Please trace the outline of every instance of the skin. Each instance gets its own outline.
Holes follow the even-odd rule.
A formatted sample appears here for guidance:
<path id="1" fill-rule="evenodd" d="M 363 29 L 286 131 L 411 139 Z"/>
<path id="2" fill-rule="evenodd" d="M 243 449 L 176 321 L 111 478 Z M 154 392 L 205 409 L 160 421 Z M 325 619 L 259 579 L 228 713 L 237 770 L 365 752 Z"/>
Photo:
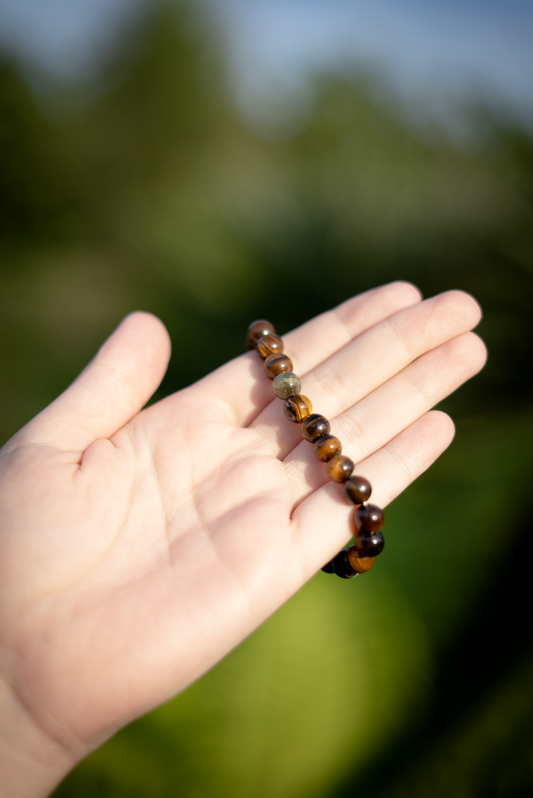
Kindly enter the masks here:
<path id="1" fill-rule="evenodd" d="M 162 379 L 170 354 L 170 342 L 163 324 L 150 314 L 134 313 L 126 318 L 68 390 L 8 442 L 0 457 L 0 797 L 46 796 L 79 760 L 127 723 L 178 693 L 221 659 L 312 577 L 351 538 L 350 509 L 295 425 L 286 420 L 255 351 L 243 354 L 192 386 L 142 410 Z M 429 409 L 481 369 L 486 357 L 483 342 L 470 331 L 480 321 L 480 308 L 469 295 L 454 291 L 423 301 L 413 285 L 395 282 L 353 298 L 284 336 L 285 348 L 302 380 L 302 391 L 331 422 L 332 432 L 374 487 L 372 502 L 385 507 L 439 456 L 453 439 L 454 427 L 447 414 Z"/>

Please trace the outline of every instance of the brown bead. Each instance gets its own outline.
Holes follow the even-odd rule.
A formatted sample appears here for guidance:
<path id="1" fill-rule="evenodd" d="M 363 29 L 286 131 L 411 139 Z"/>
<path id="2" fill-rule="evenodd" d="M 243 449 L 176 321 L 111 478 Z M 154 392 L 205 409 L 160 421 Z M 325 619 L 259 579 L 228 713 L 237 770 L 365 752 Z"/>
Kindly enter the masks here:
<path id="1" fill-rule="evenodd" d="M 356 504 L 361 504 L 369 499 L 372 492 L 371 486 L 368 480 L 363 477 L 352 475 L 347 481 L 344 486 L 343 491 L 344 496 L 349 503 Z"/>
<path id="2" fill-rule="evenodd" d="M 264 362 L 264 369 L 267 377 L 272 380 L 278 373 L 288 372 L 293 370 L 293 364 L 287 355 L 282 354 L 280 355 L 269 355 Z"/>
<path id="3" fill-rule="evenodd" d="M 364 573 L 368 571 L 373 567 L 375 559 L 374 557 L 360 557 L 359 551 L 355 546 L 351 546 L 347 551 L 347 558 L 353 570 L 358 573 Z"/>
<path id="4" fill-rule="evenodd" d="M 330 435 L 324 435 L 317 439 L 314 444 L 314 455 L 320 460 L 324 462 L 328 461 L 333 457 L 341 453 L 342 449 L 342 445 L 340 441 L 337 437 Z"/>
<path id="5" fill-rule="evenodd" d="M 248 349 L 255 349 L 256 344 L 258 339 L 267 335 L 275 334 L 275 329 L 272 323 L 266 320 L 255 320 L 249 325 L 247 333 L 246 343 Z"/>
<path id="6" fill-rule="evenodd" d="M 382 509 L 375 505 L 370 504 L 360 506 L 355 510 L 354 519 L 356 528 L 360 531 L 373 532 L 381 529 L 384 522 L 384 514 Z"/>
<path id="7" fill-rule="evenodd" d="M 354 547 L 357 551 L 360 558 L 370 558 L 379 555 L 383 550 L 385 541 L 381 531 L 370 532 L 360 531 L 354 538 Z"/>
<path id="8" fill-rule="evenodd" d="M 302 421 L 300 426 L 302 435 L 304 438 L 310 442 L 314 442 L 319 437 L 329 434 L 330 430 L 330 425 L 328 420 L 323 416 L 319 414 L 311 414 Z"/>
<path id="9" fill-rule="evenodd" d="M 280 337 L 274 334 L 270 334 L 258 339 L 256 346 L 256 351 L 263 360 L 272 355 L 276 354 L 278 355 L 283 353 L 283 343 Z"/>
<path id="10" fill-rule="evenodd" d="M 297 394 L 287 399 L 283 406 L 284 414 L 291 422 L 298 423 L 302 421 L 310 415 L 312 411 L 312 404 L 309 398 L 301 394 Z"/>
<path id="11" fill-rule="evenodd" d="M 334 456 L 327 462 L 326 469 L 328 476 L 331 480 L 340 483 L 345 482 L 350 476 L 354 468 L 354 462 L 348 457 L 342 454 L 338 454 Z"/>
<path id="12" fill-rule="evenodd" d="M 358 574 L 351 566 L 347 556 L 348 550 L 343 548 L 336 556 L 333 561 L 333 570 L 336 575 L 341 578 L 346 579 L 355 578 Z"/>

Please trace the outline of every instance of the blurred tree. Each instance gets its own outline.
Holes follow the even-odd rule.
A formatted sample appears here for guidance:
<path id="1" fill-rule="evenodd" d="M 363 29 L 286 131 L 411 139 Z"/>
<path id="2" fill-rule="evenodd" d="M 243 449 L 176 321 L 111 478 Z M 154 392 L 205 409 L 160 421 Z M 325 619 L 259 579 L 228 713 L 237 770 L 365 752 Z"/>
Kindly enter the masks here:
<path id="1" fill-rule="evenodd" d="M 0 241 L 3 249 L 11 244 L 21 247 L 30 247 L 35 239 L 48 240 L 62 233 L 69 224 L 70 208 L 76 197 L 77 188 L 69 169 L 69 159 L 64 147 L 65 141 L 59 130 L 50 125 L 32 93 L 19 74 L 15 65 L 5 57 L 0 57 Z M 9 269 L 9 258 L 2 266 Z"/>

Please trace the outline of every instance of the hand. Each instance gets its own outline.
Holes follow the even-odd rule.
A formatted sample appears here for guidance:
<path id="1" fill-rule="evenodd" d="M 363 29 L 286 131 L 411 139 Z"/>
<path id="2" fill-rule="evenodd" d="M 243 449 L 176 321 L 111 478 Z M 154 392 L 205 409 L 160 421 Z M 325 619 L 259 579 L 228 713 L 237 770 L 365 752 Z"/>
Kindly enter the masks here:
<path id="1" fill-rule="evenodd" d="M 150 314 L 136 313 L 127 317 L 69 389 L 14 437 L 0 453 L 0 689 L 0 762 L 7 776 L 5 796 L 45 795 L 73 764 L 132 719 L 160 704 L 195 680 L 248 635 L 320 569 L 350 539 L 349 508 L 295 425 L 286 420 L 255 352 L 244 354 L 190 387 L 141 411 L 162 378 L 171 349 L 165 327 Z M 316 410 L 328 416 L 345 449 L 375 488 L 371 500 L 384 507 L 437 458 L 453 438 L 453 423 L 444 413 L 428 410 L 482 368 L 486 350 L 478 337 L 469 332 L 480 319 L 479 307 L 469 295 L 454 291 L 422 302 L 414 286 L 399 282 L 360 295 L 283 337 L 286 349 Z"/>

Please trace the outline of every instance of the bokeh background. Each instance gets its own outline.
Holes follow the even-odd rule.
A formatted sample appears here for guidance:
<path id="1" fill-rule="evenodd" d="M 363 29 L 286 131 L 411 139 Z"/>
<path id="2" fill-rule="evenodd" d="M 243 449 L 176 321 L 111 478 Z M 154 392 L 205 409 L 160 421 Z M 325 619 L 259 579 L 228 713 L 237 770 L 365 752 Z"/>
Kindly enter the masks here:
<path id="1" fill-rule="evenodd" d="M 319 574 L 255 634 L 184 694 L 128 727 L 81 764 L 58 789 L 57 798 L 168 798 L 428 798 L 524 798 L 533 794 L 532 506 L 533 156 L 533 6 L 521 0 L 446 2 L 371 0 L 230 0 L 158 2 L 149 0 L 0 0 L 0 437 L 3 442 L 66 387 L 125 313 L 140 307 L 160 315 L 174 339 L 174 357 L 156 398 L 179 389 L 243 350 L 243 331 L 252 318 L 267 316 L 281 332 L 369 287 L 395 279 L 413 280 L 427 296 L 454 287 L 477 296 L 486 314 L 479 330 L 491 352 L 486 370 L 442 405 L 457 421 L 457 439 L 437 464 L 388 509 L 387 552 L 370 576 L 348 583 Z"/>

